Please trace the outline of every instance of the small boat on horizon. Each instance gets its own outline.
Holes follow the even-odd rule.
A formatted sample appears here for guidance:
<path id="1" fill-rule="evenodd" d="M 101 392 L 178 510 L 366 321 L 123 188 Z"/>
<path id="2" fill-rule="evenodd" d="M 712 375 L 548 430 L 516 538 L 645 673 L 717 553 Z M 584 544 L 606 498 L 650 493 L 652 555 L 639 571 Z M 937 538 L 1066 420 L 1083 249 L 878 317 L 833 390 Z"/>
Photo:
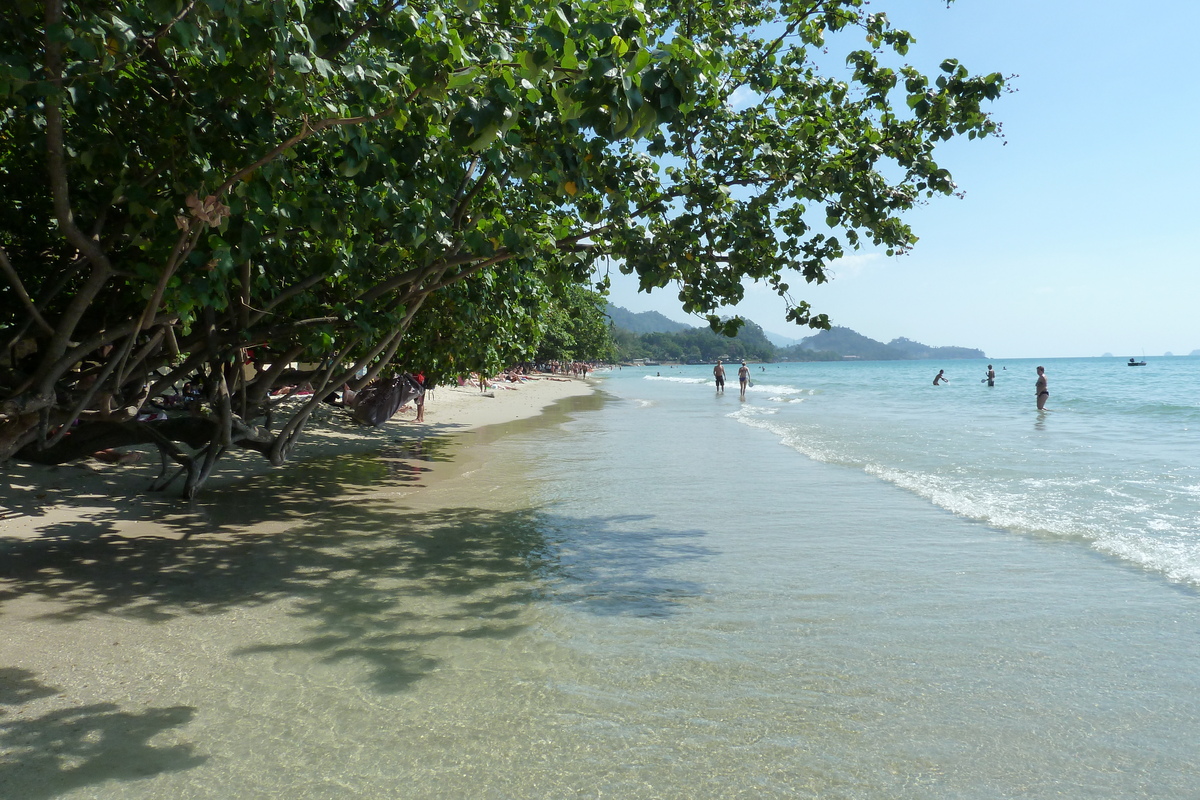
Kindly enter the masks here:
<path id="1" fill-rule="evenodd" d="M 1138 362 L 1135 358 L 1131 357 L 1127 363 L 1127 366 L 1145 366 L 1147 362 L 1143 360 Z"/>

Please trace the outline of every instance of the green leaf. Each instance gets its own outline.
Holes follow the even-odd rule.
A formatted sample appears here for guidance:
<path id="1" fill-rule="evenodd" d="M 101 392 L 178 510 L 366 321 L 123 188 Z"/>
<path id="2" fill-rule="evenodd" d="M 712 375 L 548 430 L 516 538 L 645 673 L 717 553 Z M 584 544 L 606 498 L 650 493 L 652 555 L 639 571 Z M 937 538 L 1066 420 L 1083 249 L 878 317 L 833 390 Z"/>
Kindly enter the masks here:
<path id="1" fill-rule="evenodd" d="M 294 68 L 297 72 L 304 74 L 311 72 L 314 67 L 306 55 L 298 53 L 294 53 L 289 56 L 288 61 L 289 65 Z"/>
<path id="2" fill-rule="evenodd" d="M 563 69 L 574 70 L 579 67 L 579 63 L 575 55 L 575 42 L 569 38 L 564 40 L 563 49 L 563 55 L 560 61 L 560 65 Z"/>

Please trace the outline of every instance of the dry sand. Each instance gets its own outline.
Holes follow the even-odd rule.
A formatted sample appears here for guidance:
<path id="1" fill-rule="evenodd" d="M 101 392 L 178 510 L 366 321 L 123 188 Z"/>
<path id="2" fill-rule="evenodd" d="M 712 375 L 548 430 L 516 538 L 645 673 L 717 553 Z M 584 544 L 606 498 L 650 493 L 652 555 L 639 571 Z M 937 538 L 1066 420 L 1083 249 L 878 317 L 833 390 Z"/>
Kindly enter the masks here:
<path id="1" fill-rule="evenodd" d="M 159 471 L 159 459 L 154 448 L 145 448 L 140 464 L 111 465 L 92 460 L 52 467 L 13 462 L 0 469 L 0 546 L 6 541 L 59 539 L 93 535 L 164 536 L 163 521 L 189 505 L 178 499 L 179 481 L 164 493 L 150 495 L 144 490 Z M 431 392 L 425 407 L 425 421 L 417 424 L 415 407 L 405 408 L 379 429 L 358 425 L 339 409 L 320 408 L 289 463 L 373 451 L 395 442 L 456 433 L 539 415 L 548 406 L 564 398 L 589 394 L 596 388 L 591 380 L 538 376 L 517 384 L 497 384 L 482 393 L 478 387 L 442 386 Z M 259 454 L 245 451 L 226 455 L 203 488 L 198 503 L 220 503 L 221 488 L 274 469 Z"/>

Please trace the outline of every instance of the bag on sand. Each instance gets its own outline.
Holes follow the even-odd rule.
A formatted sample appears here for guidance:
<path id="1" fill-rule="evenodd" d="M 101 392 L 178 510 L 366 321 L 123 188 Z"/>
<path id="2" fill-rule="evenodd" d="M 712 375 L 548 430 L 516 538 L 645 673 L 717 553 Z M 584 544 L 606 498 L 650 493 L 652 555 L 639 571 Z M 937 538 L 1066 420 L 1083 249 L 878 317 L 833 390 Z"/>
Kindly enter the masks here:
<path id="1" fill-rule="evenodd" d="M 415 398 L 423 396 L 424 390 L 409 373 L 386 378 L 377 378 L 357 393 L 349 404 L 351 416 L 360 423 L 376 427 L 383 425 L 403 406 Z"/>

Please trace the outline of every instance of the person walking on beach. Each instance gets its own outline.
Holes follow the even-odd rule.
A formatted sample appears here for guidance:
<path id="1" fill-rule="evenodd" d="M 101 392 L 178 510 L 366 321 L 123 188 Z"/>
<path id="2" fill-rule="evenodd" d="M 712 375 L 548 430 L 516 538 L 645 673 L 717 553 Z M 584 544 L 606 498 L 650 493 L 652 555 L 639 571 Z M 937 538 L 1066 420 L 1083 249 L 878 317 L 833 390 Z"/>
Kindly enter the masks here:
<path id="1" fill-rule="evenodd" d="M 715 378 L 716 388 L 717 392 L 723 393 L 725 381 L 725 371 L 721 361 L 719 358 L 717 364 L 714 368 L 713 373 Z"/>
<path id="2" fill-rule="evenodd" d="M 1047 380 L 1044 367 L 1038 366 L 1036 370 L 1038 376 L 1035 388 L 1036 394 L 1036 403 L 1038 411 L 1042 411 L 1049 396 Z"/>
<path id="3" fill-rule="evenodd" d="M 995 383 L 995 372 L 992 365 L 989 363 L 986 375 L 987 385 L 990 387 L 994 387 Z"/>
<path id="4" fill-rule="evenodd" d="M 937 374 L 933 380 L 933 385 L 936 386 L 940 385 L 941 382 L 948 382 L 948 378 L 944 376 L 944 370 L 939 370 L 938 374 Z"/>
<path id="5" fill-rule="evenodd" d="M 738 372 L 740 387 L 740 398 L 744 400 L 748 384 L 749 376 L 749 370 L 744 360 Z"/>

